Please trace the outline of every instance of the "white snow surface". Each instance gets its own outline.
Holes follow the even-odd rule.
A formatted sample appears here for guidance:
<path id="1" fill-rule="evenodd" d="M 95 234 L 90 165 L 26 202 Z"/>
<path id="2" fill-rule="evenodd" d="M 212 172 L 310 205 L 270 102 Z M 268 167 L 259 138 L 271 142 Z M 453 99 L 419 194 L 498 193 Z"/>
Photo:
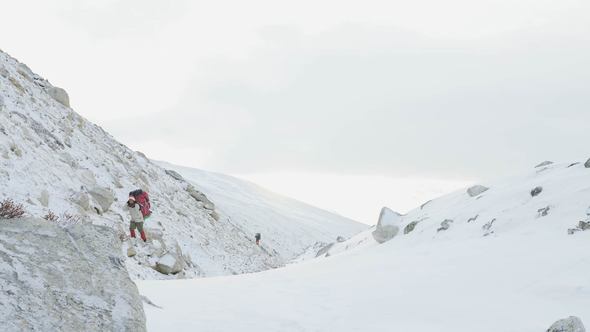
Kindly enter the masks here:
<path id="1" fill-rule="evenodd" d="M 260 233 L 262 237 L 261 243 L 264 248 L 270 248 L 287 262 L 304 252 L 310 246 L 324 245 L 335 241 L 338 236 L 347 238 L 367 229 L 367 225 L 354 221 L 269 191 L 253 183 L 230 176 L 202 170 L 174 165 L 164 162 L 155 162 L 164 168 L 174 170 L 180 174 L 188 181 L 196 186 L 216 203 L 216 208 L 222 219 L 234 224 L 247 232 L 248 236 L 253 240 L 256 233 Z"/>
<path id="2" fill-rule="evenodd" d="M 263 247 L 256 247 L 252 240 L 252 229 L 225 218 L 215 219 L 215 213 L 189 194 L 188 183 L 176 180 L 142 154 L 129 149 L 103 130 L 53 98 L 49 92 L 55 90 L 52 84 L 0 50 L 0 200 L 8 198 L 24 205 L 28 215 L 41 218 L 51 211 L 57 215 L 65 213 L 80 216 L 82 221 L 115 228 L 124 241 L 128 235 L 129 214 L 123 207 L 130 191 L 139 188 L 150 192 L 154 213 L 145 225 L 150 242 L 146 244 L 140 241 L 135 244 L 137 255 L 125 260 L 132 279 L 169 279 L 226 275 L 260 271 L 282 266 L 287 258 L 306 244 L 314 246 L 315 241 L 335 238 L 343 233 L 351 234 L 360 229 L 359 225 L 339 217 L 325 214 L 328 226 L 309 223 L 298 228 L 301 234 L 307 232 L 312 235 L 297 238 L 292 252 L 282 247 L 273 248 L 274 240 L 265 241 L 270 229 L 263 229 Z M 182 261 L 183 271 L 176 275 L 163 275 L 153 269 L 159 259 L 171 255 Z M 141 134 L 141 129 L 130 123 L 129 128 Z M 272 220 L 259 218 L 251 221 L 258 223 Z M 343 221 L 345 226 L 329 229 Z M 126 255 L 128 243 L 121 248 Z M 115 201 L 110 206 L 106 196 Z M 313 220 L 318 223 L 322 222 L 319 217 Z M 296 223 L 302 219 L 290 219 Z M 316 238 L 314 232 L 322 232 Z M 277 252 L 285 252 L 284 257 Z"/>
<path id="3" fill-rule="evenodd" d="M 578 231 L 571 235 L 566 232 L 588 217 L 585 212 L 590 204 L 590 171 L 581 164 L 552 164 L 547 167 L 493 183 L 482 183 L 491 189 L 473 198 L 464 190 L 436 199 L 402 216 L 402 226 L 419 221 L 412 232 L 406 234 L 402 231 L 390 241 L 379 245 L 371 236 L 372 228 L 332 247 L 329 257 L 309 260 L 280 269 L 238 276 L 172 281 L 143 281 L 139 283 L 140 292 L 162 308 L 146 307 L 148 330 L 153 331 L 419 331 L 514 331 L 523 332 L 544 331 L 556 320 L 570 316 L 577 316 L 588 325 L 590 316 L 590 231 Z M 531 196 L 530 191 L 539 185 L 544 189 L 536 198 Z M 452 220 L 448 229 L 439 231 L 444 220 Z M 550 207 L 545 216 L 544 209 Z"/>

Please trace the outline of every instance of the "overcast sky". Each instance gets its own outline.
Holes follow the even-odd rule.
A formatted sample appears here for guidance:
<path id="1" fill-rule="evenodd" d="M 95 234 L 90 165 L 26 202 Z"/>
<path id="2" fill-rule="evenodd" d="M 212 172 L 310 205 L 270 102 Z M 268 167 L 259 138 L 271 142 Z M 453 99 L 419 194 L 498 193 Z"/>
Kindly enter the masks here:
<path id="1" fill-rule="evenodd" d="M 368 219 L 382 203 L 404 211 L 428 196 L 456 188 L 479 179 L 502 177 L 547 159 L 559 161 L 579 160 L 589 154 L 590 130 L 590 1 L 549 0 L 281 1 L 231 1 L 80 0 L 24 1 L 2 4 L 0 23 L 0 47 L 69 92 L 73 108 L 131 147 L 159 160 L 239 175 L 277 190 L 360 219 Z M 354 187 L 376 205 L 352 211 L 350 197 L 333 188 L 340 182 L 362 182 L 379 184 Z M 308 200 L 312 193 L 294 189 L 303 184 L 321 197 Z M 419 191 L 418 199 L 401 202 L 398 197 L 411 197 Z M 394 186 L 406 178 L 405 186 Z"/>

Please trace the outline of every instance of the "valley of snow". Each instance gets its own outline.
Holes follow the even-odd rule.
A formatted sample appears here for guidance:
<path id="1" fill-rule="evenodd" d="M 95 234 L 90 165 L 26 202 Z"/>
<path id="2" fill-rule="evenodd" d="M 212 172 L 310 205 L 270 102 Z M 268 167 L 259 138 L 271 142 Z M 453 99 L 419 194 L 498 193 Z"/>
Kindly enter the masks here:
<path id="1" fill-rule="evenodd" d="M 544 331 L 556 320 L 573 315 L 580 317 L 583 322 L 590 323 L 590 235 L 587 212 L 590 202 L 590 169 L 583 164 L 545 164 L 522 175 L 472 188 L 471 193 L 462 190 L 431 201 L 402 216 L 389 215 L 386 221 L 399 232 L 392 239 L 380 245 L 373 237 L 375 227 L 322 251 L 321 257 L 279 269 L 246 275 L 189 280 L 138 282 L 140 292 L 160 307 L 145 306 L 148 329 L 152 331 L 407 331 L 506 331 L 523 332 Z"/>

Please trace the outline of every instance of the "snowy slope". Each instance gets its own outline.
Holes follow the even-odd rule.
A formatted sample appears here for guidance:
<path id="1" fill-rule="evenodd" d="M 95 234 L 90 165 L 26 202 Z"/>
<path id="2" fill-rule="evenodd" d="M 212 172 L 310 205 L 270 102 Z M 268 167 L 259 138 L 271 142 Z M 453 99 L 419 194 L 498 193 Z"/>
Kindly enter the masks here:
<path id="1" fill-rule="evenodd" d="M 141 188 L 150 192 L 155 214 L 146 222 L 148 237 L 152 241 L 147 244 L 137 243 L 137 255 L 127 259 L 126 264 L 133 279 L 158 279 L 224 275 L 259 271 L 283 265 L 284 259 L 271 249 L 263 250 L 254 246 L 251 239 L 251 233 L 224 219 L 217 218 L 216 211 L 203 202 L 199 189 L 184 181 L 179 181 L 141 154 L 130 149 L 118 142 L 101 128 L 83 118 L 70 108 L 67 93 L 31 71 L 28 67 L 0 50 L 0 200 L 8 198 L 25 205 L 28 215 L 40 218 L 51 212 L 60 215 L 67 213 L 80 217 L 82 221 L 116 228 L 126 247 L 131 243 L 126 239 L 129 217 L 123 206 L 131 190 Z M 154 269 L 165 264 L 173 265 L 177 275 L 164 275 Z M 339 235 L 341 229 L 335 229 L 332 237 Z M 310 234 L 319 229 L 309 229 Z"/>
<path id="2" fill-rule="evenodd" d="M 281 269 L 240 276 L 168 282 L 148 281 L 139 283 L 140 292 L 163 308 L 145 307 L 150 331 L 176 330 L 239 331 L 275 330 L 290 331 L 512 331 L 524 332 L 543 331 L 555 320 L 572 315 L 578 316 L 586 323 L 590 322 L 590 231 L 567 232 L 588 217 L 585 212 L 590 204 L 590 169 L 581 164 L 552 164 L 500 182 L 484 184 L 490 189 L 473 198 L 464 190 L 436 199 L 402 217 L 402 229 L 414 221 L 419 221 L 407 235 L 403 231 L 385 244 L 377 244 L 369 230 L 332 247 L 328 258 L 315 259 Z M 534 198 L 530 190 L 538 186 L 544 189 Z M 446 220 L 449 227 L 445 231 L 440 224 Z M 199 301 L 191 301 L 198 294 Z"/>
<path id="3" fill-rule="evenodd" d="M 196 186 L 215 202 L 221 218 L 229 221 L 247 232 L 251 238 L 258 232 L 262 235 L 262 244 L 276 251 L 286 262 L 300 254 L 312 244 L 321 245 L 335 241 L 338 236 L 347 238 L 368 228 L 368 226 L 308 205 L 295 200 L 278 195 L 247 181 L 241 180 L 231 176 L 178 166 L 163 162 L 157 162 L 161 167 L 174 170 Z"/>

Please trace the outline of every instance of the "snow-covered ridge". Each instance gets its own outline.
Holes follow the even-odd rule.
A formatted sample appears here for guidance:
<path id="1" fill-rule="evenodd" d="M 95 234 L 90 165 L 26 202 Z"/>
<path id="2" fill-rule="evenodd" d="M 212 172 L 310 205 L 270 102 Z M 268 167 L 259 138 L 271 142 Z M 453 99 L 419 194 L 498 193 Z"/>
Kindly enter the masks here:
<path id="1" fill-rule="evenodd" d="M 69 107 L 69 98 L 65 90 L 54 86 L 47 80 L 33 73 L 28 67 L 0 50 L 0 199 L 9 198 L 24 204 L 29 215 L 43 218 L 50 210 L 57 215 L 65 213 L 81 216 L 83 221 L 116 228 L 124 240 L 128 231 L 128 216 L 123 206 L 131 189 L 142 188 L 150 193 L 154 214 L 146 223 L 148 237 L 153 241 L 146 245 L 140 245 L 135 256 L 125 262 L 132 278 L 149 279 L 223 275 L 259 271 L 283 265 L 283 258 L 271 250 L 259 250 L 253 247 L 251 235 L 236 225 L 219 216 L 199 187 L 177 179 L 140 153 L 135 152 L 118 142 L 101 128 L 80 116 Z M 155 270 L 160 260 L 162 264 L 174 261 L 175 275 L 165 275 Z"/>
<path id="2" fill-rule="evenodd" d="M 590 249 L 590 226 L 587 210 L 590 205 L 590 169 L 582 163 L 544 164 L 521 175 L 458 191 L 433 200 L 402 216 L 387 211 L 378 225 L 345 241 L 337 242 L 310 256 L 320 256 L 285 268 L 249 275 L 163 283 L 156 281 L 139 283 L 140 291 L 162 306 L 164 310 L 146 309 L 148 328 L 153 331 L 164 331 L 170 326 L 161 322 L 175 321 L 174 328 L 189 330 L 254 331 L 259 329 L 289 331 L 434 331 L 473 332 L 517 331 L 522 332 L 544 331 L 558 319 L 575 315 L 588 325 L 590 319 L 590 261 L 587 254 Z M 188 306 L 175 300 L 180 292 L 188 297 L 199 296 L 198 305 Z M 196 314 L 214 319 L 188 320 Z"/>
<path id="3" fill-rule="evenodd" d="M 259 232 L 262 236 L 262 246 L 271 248 L 286 262 L 299 255 L 311 245 L 321 246 L 331 242 L 336 241 L 337 237 L 347 238 L 364 230 L 368 226 L 286 197 L 273 193 L 250 182 L 226 175 L 178 166 L 163 162 L 156 162 L 161 166 L 179 173 L 188 181 L 197 186 L 216 203 L 216 209 L 223 218 L 243 229 L 252 237 Z"/>

